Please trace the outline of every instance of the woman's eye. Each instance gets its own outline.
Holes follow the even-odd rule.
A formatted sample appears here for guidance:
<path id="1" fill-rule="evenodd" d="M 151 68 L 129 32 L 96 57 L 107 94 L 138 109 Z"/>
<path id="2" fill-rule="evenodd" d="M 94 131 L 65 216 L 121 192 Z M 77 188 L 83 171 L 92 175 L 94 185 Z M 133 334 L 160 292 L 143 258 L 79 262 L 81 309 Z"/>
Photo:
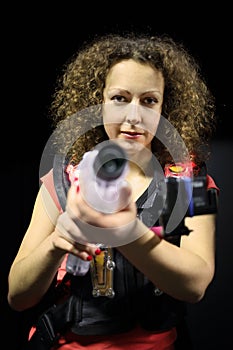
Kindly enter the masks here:
<path id="1" fill-rule="evenodd" d="M 120 95 L 116 95 L 111 98 L 112 101 L 121 102 L 125 102 L 126 100 L 126 98 L 124 96 Z"/>
<path id="2" fill-rule="evenodd" d="M 158 100 L 156 98 L 148 97 L 144 99 L 144 103 L 148 105 L 154 104 L 158 103 Z"/>

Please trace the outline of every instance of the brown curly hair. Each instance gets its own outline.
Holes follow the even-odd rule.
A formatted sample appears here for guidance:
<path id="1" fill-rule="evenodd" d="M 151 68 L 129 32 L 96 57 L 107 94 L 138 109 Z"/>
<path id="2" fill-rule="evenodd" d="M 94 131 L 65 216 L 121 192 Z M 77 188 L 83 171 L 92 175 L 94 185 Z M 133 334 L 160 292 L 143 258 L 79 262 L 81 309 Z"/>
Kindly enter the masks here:
<path id="1" fill-rule="evenodd" d="M 68 152 L 69 156 L 77 163 L 85 152 L 100 142 L 107 139 L 101 120 L 101 105 L 103 101 L 103 92 L 107 75 L 112 66 L 123 59 L 133 59 L 144 64 L 148 64 L 162 72 L 165 83 L 164 99 L 162 109 L 162 116 L 172 124 L 183 140 L 189 153 L 195 159 L 196 163 L 200 164 L 208 159 L 210 154 L 209 142 L 216 128 L 215 107 L 215 99 L 208 88 L 204 79 L 201 75 L 199 66 L 192 55 L 184 48 L 183 44 L 175 42 L 172 38 L 166 35 L 157 36 L 137 35 L 132 33 L 127 35 L 109 34 L 95 38 L 92 42 L 84 43 L 82 48 L 65 64 L 57 83 L 50 109 L 50 116 L 53 121 L 53 126 L 57 128 L 55 143 L 64 146 L 71 137 L 73 132 L 80 135 Z M 155 136 L 152 145 L 152 150 L 163 166 L 171 158 L 167 148 Z M 71 128 L 69 122 L 66 127 L 64 121 L 75 115 L 75 127 Z M 88 130 L 83 129 L 88 119 Z M 93 107 L 93 114 L 89 111 Z"/>

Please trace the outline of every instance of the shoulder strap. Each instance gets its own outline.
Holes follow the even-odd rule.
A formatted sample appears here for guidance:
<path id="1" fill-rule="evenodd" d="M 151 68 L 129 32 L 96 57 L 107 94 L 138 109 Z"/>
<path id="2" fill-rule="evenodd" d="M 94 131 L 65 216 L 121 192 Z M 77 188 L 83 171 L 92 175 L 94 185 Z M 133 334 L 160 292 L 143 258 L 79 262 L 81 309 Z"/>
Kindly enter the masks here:
<path id="1" fill-rule="evenodd" d="M 67 194 L 70 184 L 67 173 L 66 172 L 67 163 L 66 158 L 61 156 L 55 155 L 53 166 L 53 170 L 54 184 L 57 195 L 61 206 L 64 212 L 66 206 L 66 202 Z"/>

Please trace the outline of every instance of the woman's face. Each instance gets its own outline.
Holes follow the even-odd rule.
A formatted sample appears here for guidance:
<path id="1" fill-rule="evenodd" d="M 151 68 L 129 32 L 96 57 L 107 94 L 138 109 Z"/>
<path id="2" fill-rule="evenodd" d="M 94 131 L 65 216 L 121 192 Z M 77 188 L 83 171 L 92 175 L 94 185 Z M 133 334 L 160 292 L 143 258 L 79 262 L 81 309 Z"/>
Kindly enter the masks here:
<path id="1" fill-rule="evenodd" d="M 141 64 L 131 59 L 122 61 L 112 67 L 107 77 L 104 91 L 103 118 L 104 126 L 109 139 L 118 139 L 124 141 L 135 141 L 148 149 L 151 149 L 151 142 L 156 132 L 162 109 L 164 89 L 164 79 L 161 73 L 157 70 L 146 64 Z M 129 142 L 131 145 L 135 143 Z"/>

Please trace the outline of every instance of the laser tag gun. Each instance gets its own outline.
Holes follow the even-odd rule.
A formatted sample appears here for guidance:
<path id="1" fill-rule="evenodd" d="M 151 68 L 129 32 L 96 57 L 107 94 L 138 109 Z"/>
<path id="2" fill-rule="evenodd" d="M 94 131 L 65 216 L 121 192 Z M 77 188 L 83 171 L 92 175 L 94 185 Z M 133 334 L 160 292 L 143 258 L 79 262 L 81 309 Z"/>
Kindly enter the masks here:
<path id="1" fill-rule="evenodd" d="M 85 153 L 82 160 L 73 172 L 71 180 L 77 179 L 83 196 L 88 203 L 97 210 L 106 213 L 112 213 L 121 209 L 127 205 L 126 199 L 120 196 L 121 188 L 125 186 L 125 178 L 128 168 L 128 163 L 127 156 L 123 148 L 114 142 L 110 141 L 105 141 L 100 144 L 92 151 Z M 112 281 L 112 273 L 107 274 L 116 266 L 112 259 L 112 253 L 110 249 L 99 244 L 101 251 L 100 255 L 94 259 L 93 265 L 89 261 L 85 261 L 69 253 L 66 264 L 66 270 L 70 273 L 81 276 L 86 274 L 90 267 L 92 268 L 92 276 L 94 288 L 93 295 L 98 297 L 103 290 L 106 296 L 112 297 L 114 294 L 112 287 L 112 282 L 106 283 L 110 278 Z"/>
<path id="2" fill-rule="evenodd" d="M 124 208 L 127 204 L 121 193 L 121 188 L 126 185 L 125 179 L 128 168 L 127 156 L 124 150 L 116 142 L 110 141 L 104 141 L 96 146 L 94 150 L 84 154 L 83 158 L 77 168 L 77 176 L 79 180 L 80 191 L 88 204 L 97 210 L 104 213 L 111 213 L 116 212 Z"/>
<path id="3" fill-rule="evenodd" d="M 164 238 L 173 237 L 177 235 L 188 235 L 190 232 L 184 224 L 184 217 L 212 213 L 217 213 L 217 193 L 215 189 L 207 189 L 207 173 L 205 164 L 197 171 L 194 163 L 192 169 L 189 165 L 179 163 L 177 164 L 167 165 L 164 170 L 165 174 L 165 179 L 166 191 L 162 190 L 155 198 L 155 201 L 160 200 L 162 204 L 159 216 L 159 225 L 164 228 Z M 118 210 L 127 204 L 121 202 L 119 192 L 124 183 L 124 179 L 128 170 L 128 164 L 127 157 L 124 151 L 118 144 L 111 141 L 107 141 L 98 145 L 93 151 L 87 152 L 73 173 L 73 177 L 79 179 L 80 190 L 89 204 L 97 210 L 110 213 Z M 69 254 L 67 262 L 67 271 L 76 275 L 83 275 L 89 270 L 90 262 L 86 262 L 78 258 L 71 254 Z"/>

